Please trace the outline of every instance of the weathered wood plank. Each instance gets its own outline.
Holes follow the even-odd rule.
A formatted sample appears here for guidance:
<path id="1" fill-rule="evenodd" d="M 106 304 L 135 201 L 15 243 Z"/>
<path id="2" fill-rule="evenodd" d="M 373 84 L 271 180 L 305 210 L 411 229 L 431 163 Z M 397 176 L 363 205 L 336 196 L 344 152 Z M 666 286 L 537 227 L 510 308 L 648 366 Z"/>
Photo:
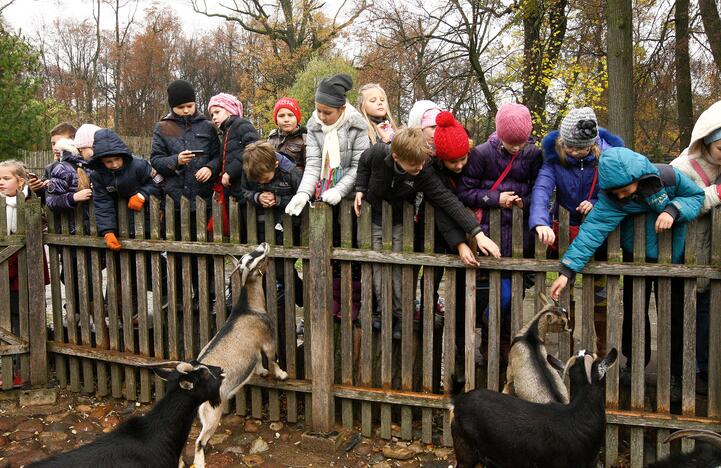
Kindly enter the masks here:
<path id="1" fill-rule="evenodd" d="M 491 390 L 499 390 L 500 358 L 501 296 L 501 276 L 500 271 L 494 270 L 489 273 L 489 308 L 487 358 L 487 388 Z M 501 244 L 501 231 L 500 210 L 491 210 L 489 214 L 490 218 L 490 238 L 500 246 Z"/>
<path id="2" fill-rule="evenodd" d="M 393 284 L 392 265 L 388 264 L 381 265 L 382 287 L 380 302 L 381 312 L 381 384 L 384 389 L 390 389 L 392 384 L 392 298 Z M 392 250 L 392 210 L 390 204 L 384 200 L 382 207 L 382 249 L 384 254 L 389 254 Z M 380 436 L 384 439 L 391 439 L 391 405 L 381 405 L 381 418 Z"/>
<path id="3" fill-rule="evenodd" d="M 413 372 L 415 359 L 414 332 L 413 334 L 415 307 L 416 285 L 417 279 L 411 266 L 403 266 L 401 275 L 402 301 L 402 315 L 401 324 L 402 328 L 401 351 L 401 390 L 410 391 L 413 387 Z M 403 219 L 402 248 L 403 252 L 413 252 L 414 244 L 414 228 L 415 206 L 409 203 L 403 203 Z M 401 439 L 411 440 L 413 431 L 412 422 L 412 409 L 407 406 L 401 406 Z"/>
<path id="4" fill-rule="evenodd" d="M 131 268 L 131 255 L 135 254 L 125 250 L 121 250 L 119 254 L 120 258 L 120 283 L 122 310 L 122 328 L 123 348 L 125 352 L 135 354 L 137 350 L 136 349 L 134 337 L 133 316 L 135 312 L 133 308 L 133 291 L 131 278 L 133 277 L 133 272 Z M 123 241 L 129 238 L 129 221 L 127 203 L 125 200 L 120 200 L 117 205 L 119 233 L 122 245 Z M 125 378 L 125 398 L 131 401 L 135 401 L 137 397 L 137 393 L 135 369 L 128 366 L 124 368 Z"/>
<path id="5" fill-rule="evenodd" d="M 366 387 L 370 387 L 372 383 L 373 332 L 372 325 L 373 305 L 372 264 L 363 262 L 361 266 L 361 306 L 360 315 L 362 340 L 360 349 L 359 378 L 359 385 Z M 370 207 L 368 203 L 363 203 L 361 207 L 361 214 L 358 225 L 359 232 L 358 236 L 359 248 L 366 250 L 372 250 L 371 231 L 371 218 Z M 361 432 L 364 437 L 372 437 L 372 408 L 370 402 L 362 402 L 361 407 Z"/>
<path id="6" fill-rule="evenodd" d="M 45 385 L 48 381 L 48 367 L 46 347 L 47 339 L 45 292 L 45 286 L 44 281 L 28 281 L 28 298 L 29 322 L 33 324 L 32 331 L 29 335 L 30 352 L 30 380 L 32 385 Z M 27 229 L 26 241 L 27 245 L 26 249 L 28 258 L 27 267 L 28 278 L 44 279 L 44 261 L 45 253 L 42 241 L 42 209 L 39 199 L 33 198 L 30 202 L 25 204 Z"/>
<path id="7" fill-rule="evenodd" d="M 341 262 L 341 321 L 340 325 L 341 333 L 340 360 L 340 382 L 344 385 L 353 385 L 353 347 L 352 306 L 352 289 L 351 266 L 350 262 Z M 342 200 L 340 209 L 341 247 L 352 248 L 352 202 L 348 200 Z M 341 403 L 341 414 L 343 426 L 348 429 L 353 427 L 353 402 L 344 398 Z"/>
<path id="8" fill-rule="evenodd" d="M 285 259 L 283 264 L 285 283 L 285 323 L 278 326 L 285 326 L 285 370 L 291 380 L 297 378 L 297 366 L 296 305 L 296 300 L 295 277 L 296 273 L 294 265 L 294 259 Z M 288 423 L 293 423 L 297 422 L 297 393 L 293 392 L 286 392 L 286 419 Z M 293 218 L 285 213 L 283 216 L 283 227 L 284 231 L 283 240 L 284 247 L 292 247 L 294 242 L 293 235 Z"/>
<path id="9" fill-rule="evenodd" d="M 145 356 L 150 356 L 150 329 L 148 319 L 148 301 L 147 296 L 148 274 L 146 264 L 147 254 L 138 251 L 135 255 L 135 267 L 137 299 L 138 306 L 136 311 L 137 317 L 138 343 L 138 351 Z M 146 403 L 151 401 L 151 372 L 147 369 L 142 369 L 139 371 L 140 377 L 140 388 L 139 401 Z M 146 233 L 145 216 L 145 208 L 139 212 L 135 213 L 134 220 L 135 238 L 144 238 Z"/>
<path id="10" fill-rule="evenodd" d="M 167 288 L 167 284 L 163 285 L 163 270 L 161 254 L 154 252 L 150 254 L 151 266 L 151 279 L 153 291 L 153 357 L 160 359 L 166 358 L 165 347 L 165 341 L 163 332 L 166 328 L 166 311 L 163 307 L 164 303 L 162 289 Z M 160 211 L 161 207 L 160 200 L 156 197 L 151 197 L 150 204 L 150 239 L 160 239 L 161 227 Z M 154 379 L 156 401 L 161 399 L 165 393 L 165 381 L 156 375 Z M 167 305 L 167 296 L 165 301 Z"/>

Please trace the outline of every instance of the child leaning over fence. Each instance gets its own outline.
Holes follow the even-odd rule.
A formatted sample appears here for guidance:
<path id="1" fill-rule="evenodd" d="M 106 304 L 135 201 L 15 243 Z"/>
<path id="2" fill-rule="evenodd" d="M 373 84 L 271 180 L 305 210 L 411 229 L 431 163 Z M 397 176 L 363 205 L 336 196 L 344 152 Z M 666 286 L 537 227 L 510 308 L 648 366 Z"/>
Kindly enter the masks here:
<path id="1" fill-rule="evenodd" d="M 371 145 L 381 141 L 385 143 L 390 143 L 396 131 L 398 130 L 390 112 L 386 93 L 379 83 L 369 83 L 360 87 L 358 94 L 358 109 L 364 117 L 368 125 L 368 131 Z"/>
<path id="2" fill-rule="evenodd" d="M 300 214 L 308 201 L 312 198 L 323 201 L 331 205 L 336 205 L 354 189 L 357 168 L 361 153 L 369 146 L 366 122 L 356 109 L 347 102 L 346 94 L 352 87 L 353 83 L 350 75 L 340 74 L 321 80 L 315 94 L 315 102 L 316 108 L 308 122 L 308 135 L 306 151 L 306 165 L 298 193 L 291 199 L 286 208 L 287 213 L 296 216 Z"/>
<path id="3" fill-rule="evenodd" d="M 45 167 L 42 179 L 35 174 L 29 172 L 27 183 L 30 189 L 39 196 L 44 203 L 45 192 L 50 176 L 50 172 L 59 161 L 61 156 L 61 150 L 55 146 L 57 142 L 64 139 L 74 139 L 76 132 L 75 127 L 67 122 L 62 122 L 51 129 L 50 134 L 50 142 L 54 157 L 54 161 Z"/>
<path id="4" fill-rule="evenodd" d="M 694 250 L 697 254 L 697 263 L 702 264 L 708 263 L 711 250 L 711 211 L 721 205 L 721 101 L 718 101 L 700 115 L 694 127 L 690 144 L 677 158 L 672 161 L 671 165 L 682 172 L 704 190 L 705 196 L 700 218 L 698 222 L 697 246 Z M 708 376 L 710 292 L 708 279 L 698 281 L 697 300 L 697 318 L 696 359 L 701 385 L 697 385 L 697 391 L 701 390 Z"/>
<path id="5" fill-rule="evenodd" d="M 532 191 L 529 223 L 529 227 L 550 250 L 555 259 L 558 249 L 559 205 L 570 213 L 569 239 L 573 241 L 584 216 L 590 212 L 598 198 L 598 160 L 603 150 L 612 147 L 623 147 L 623 141 L 617 136 L 598 126 L 597 119 L 593 109 L 586 107 L 572 109 L 563 119 L 559 130 L 552 131 L 543 139 L 542 146 L 545 161 L 539 173 Z M 602 276 L 594 278 L 595 292 L 594 318 L 597 341 L 597 354 L 605 355 L 606 306 L 604 280 Z M 606 250 L 603 245 L 597 250 L 595 259 L 601 261 L 606 260 Z M 571 300 L 571 322 L 573 322 L 575 301 Z M 551 207 L 551 200 L 555 191 L 555 201 Z"/>
<path id="6" fill-rule="evenodd" d="M 621 240 L 625 261 L 633 261 L 633 220 L 628 215 L 647 214 L 645 223 L 646 261 L 657 261 L 659 256 L 657 232 L 672 229 L 672 261 L 680 264 L 683 260 L 687 223 L 698 216 L 704 201 L 704 192 L 685 175 L 671 166 L 663 164 L 654 165 L 644 156 L 625 148 L 610 148 L 603 152 L 599 162 L 598 184 L 601 191 L 593 209 L 581 225 L 578 235 L 561 260 L 561 274 L 551 287 L 551 296 L 557 300 L 560 292 L 588 262 L 598 248 L 618 225 L 622 225 Z M 684 294 L 682 278 L 673 278 L 671 284 L 671 401 L 681 401 L 681 378 Z M 622 382 L 629 382 L 630 375 L 633 298 L 634 289 L 638 289 L 638 284 L 631 285 L 629 280 L 623 289 L 624 318 L 622 351 L 627 358 L 627 365 L 622 371 Z M 645 277 L 645 294 L 646 316 L 645 363 L 650 360 L 650 323 L 648 317 L 648 307 L 652 283 L 657 292 L 658 277 Z"/>
<path id="7" fill-rule="evenodd" d="M 392 208 L 392 251 L 401 251 L 403 238 L 403 203 L 414 203 L 417 192 L 423 192 L 425 198 L 433 204 L 439 214 L 455 221 L 467 235 L 475 236 L 479 247 L 486 255 L 500 256 L 496 244 L 486 237 L 471 213 L 438 178 L 432 165 L 428 164 L 432 153 L 420 129 L 402 129 L 395 137 L 392 144 L 378 143 L 364 152 L 361 158 L 356 186 L 355 211 L 358 216 L 364 198 L 371 204 L 372 232 L 373 249 L 382 250 L 382 205 L 384 201 L 390 203 Z M 401 335 L 402 297 L 401 266 L 393 266 L 393 339 L 400 339 Z M 380 266 L 374 265 L 373 283 L 376 296 L 380 301 L 382 282 L 381 284 Z M 376 310 L 375 327 L 380 329 L 380 312 Z"/>
<path id="8" fill-rule="evenodd" d="M 294 163 L 303 172 L 305 166 L 306 156 L 306 149 L 307 129 L 301 125 L 302 119 L 301 109 L 298 103 L 295 99 L 288 97 L 284 97 L 277 100 L 273 109 L 273 117 L 277 127 L 271 131 L 268 137 L 268 142 L 273 145 L 276 151 L 283 154 Z"/>
<path id="9" fill-rule="evenodd" d="M 30 198 L 29 188 L 27 184 L 28 178 L 27 172 L 23 163 L 15 160 L 0 161 L 0 194 L 5 198 L 6 210 L 7 235 L 18 233 L 18 220 L 19 216 L 17 208 L 19 196 Z M 18 254 L 16 253 L 7 260 L 9 276 L 10 292 L 10 310 L 11 332 L 16 335 L 20 335 L 20 317 L 19 270 Z M 13 357 L 13 386 L 19 386 L 23 384 L 20 374 L 19 364 L 17 357 Z M 49 276 L 45 259 L 43 255 L 44 267 L 44 284 L 49 284 Z"/>
<path id="10" fill-rule="evenodd" d="M 116 133 L 108 129 L 102 129 L 95 133 L 92 156 L 89 165 L 92 170 L 91 179 L 93 186 L 93 197 L 96 222 L 99 235 L 103 236 L 107 247 L 112 250 L 119 250 L 123 248 L 117 238 L 118 224 L 116 204 L 119 200 L 127 199 L 127 205 L 130 210 L 138 212 L 142 211 L 145 203 L 152 196 L 159 196 L 161 192 L 159 186 L 153 181 L 152 168 L 147 161 L 133 157 L 129 149 Z"/>

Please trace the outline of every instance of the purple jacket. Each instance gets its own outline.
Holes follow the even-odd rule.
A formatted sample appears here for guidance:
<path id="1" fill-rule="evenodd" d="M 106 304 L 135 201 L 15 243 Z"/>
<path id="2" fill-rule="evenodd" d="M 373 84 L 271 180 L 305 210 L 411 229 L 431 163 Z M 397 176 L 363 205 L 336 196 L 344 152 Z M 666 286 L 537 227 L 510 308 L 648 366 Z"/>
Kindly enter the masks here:
<path id="1" fill-rule="evenodd" d="M 575 210 L 581 202 L 587 199 L 592 186 L 595 169 L 597 163 L 595 156 L 591 154 L 579 160 L 572 158 L 567 158 L 567 166 L 561 163 L 555 147 L 558 136 L 558 131 L 551 131 L 543 140 L 542 145 L 545 161 L 540 171 L 532 193 L 529 227 L 532 231 L 537 226 L 552 226 L 553 219 L 558 219 L 558 208 L 559 204 L 570 212 L 570 224 L 576 226 L 581 224 L 583 217 Z M 622 139 L 600 127 L 598 143 L 602 151 L 610 147 L 621 147 L 625 144 Z M 598 197 L 598 184 L 589 201 L 595 205 Z M 553 206 L 549 206 L 554 190 L 556 191 L 556 198 Z"/>
<path id="2" fill-rule="evenodd" d="M 460 200 L 471 208 L 499 208 L 500 192 L 511 191 L 522 197 L 524 209 L 524 256 L 533 256 L 533 239 L 527 228 L 532 188 L 543 161 L 541 151 L 534 143 L 534 139 L 529 139 L 529 144 L 523 149 L 514 162 L 512 168 L 497 190 L 489 190 L 510 162 L 512 156 L 503 148 L 500 140 L 495 133 L 489 137 L 488 141 L 476 147 L 471 151 L 468 163 L 462 171 L 459 185 L 456 192 Z M 503 209 L 501 216 L 501 256 L 511 256 L 512 248 L 512 209 Z M 489 236 L 489 210 L 484 210 L 481 226 L 485 234 Z"/>

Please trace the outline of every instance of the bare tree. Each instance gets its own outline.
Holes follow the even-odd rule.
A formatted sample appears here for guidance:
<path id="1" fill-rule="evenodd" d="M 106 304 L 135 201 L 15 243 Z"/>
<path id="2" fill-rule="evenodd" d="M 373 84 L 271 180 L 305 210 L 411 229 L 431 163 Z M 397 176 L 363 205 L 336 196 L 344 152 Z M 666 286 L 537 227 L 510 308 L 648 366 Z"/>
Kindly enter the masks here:
<path id="1" fill-rule="evenodd" d="M 715 0 L 699 0 L 698 3 L 705 31 L 718 71 L 721 72 L 721 21 Z"/>
<path id="2" fill-rule="evenodd" d="M 622 137 L 628 147 L 634 147 L 634 103 L 635 105 L 633 82 L 633 38 L 632 31 L 633 23 L 632 0 L 609 0 L 606 5 L 608 73 L 608 89 L 609 129 Z"/>
<path id="3" fill-rule="evenodd" d="M 689 0 L 676 0 L 675 5 L 675 58 L 677 114 L 679 130 L 681 141 L 681 147 L 684 147 L 690 143 L 694 123 L 693 116 L 693 109 L 690 62 L 689 43 Z"/>

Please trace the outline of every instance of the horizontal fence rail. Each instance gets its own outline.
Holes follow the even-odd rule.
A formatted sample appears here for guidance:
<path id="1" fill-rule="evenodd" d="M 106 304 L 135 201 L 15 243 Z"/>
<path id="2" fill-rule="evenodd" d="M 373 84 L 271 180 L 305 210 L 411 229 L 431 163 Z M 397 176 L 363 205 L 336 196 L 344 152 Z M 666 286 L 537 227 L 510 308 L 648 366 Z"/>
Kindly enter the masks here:
<path id="1" fill-rule="evenodd" d="M 92 203 L 59 214 L 45 210 L 48 228 L 42 235 L 39 200 L 24 204 L 17 234 L 6 235 L 4 201 L 0 200 L 0 294 L 9 296 L 8 263 L 14 255 L 20 260 L 19 331 L 12 334 L 9 304 L 0 300 L 0 357 L 4 389 L 10 387 L 13 354 L 19 356 L 22 375 L 40 384 L 53 375 L 61 388 L 145 402 L 163 397 L 164 383 L 139 366 L 170 359 L 193 359 L 222 325 L 241 290 L 234 260 L 264 241 L 272 245 L 264 280 L 267 312 L 275 326 L 281 367 L 289 373 L 287 382 L 254 377 L 225 410 L 241 415 L 293 422 L 303 419 L 316 430 L 328 431 L 336 424 L 373 436 L 451 445 L 449 397 L 453 377 L 465 377 L 465 390 L 503 388 L 509 339 L 543 306 L 540 297 L 557 274 L 560 262 L 536 239 L 533 253 L 524 252 L 524 233 L 522 209 L 513 208 L 512 257 L 499 259 L 479 257 L 479 268 L 466 268 L 457 255 L 438 252 L 443 240 L 435 229 L 434 207 L 405 204 L 395 227 L 391 205 L 383 204 L 381 226 L 374 226 L 368 203 L 357 218 L 348 199 L 335 208 L 319 202 L 297 218 L 230 201 L 225 233 L 221 204 L 197 198 L 194 211 L 186 198 L 177 203 L 170 198 L 149 200 L 140 214 L 129 211 L 124 200 L 117 204 L 120 252 L 109 251 L 97 230 Z M 622 349 L 623 297 L 633 296 L 632 327 L 628 335 L 630 382 L 621 377 L 624 358 L 608 372 L 606 384 L 607 414 L 605 466 L 613 466 L 622 457 L 630 457 L 631 467 L 644 466 L 644 453 L 665 456 L 671 449 L 662 442 L 672 429 L 702 427 L 721 430 L 721 272 L 721 211 L 711 213 L 711 251 L 703 256 L 696 248 L 700 223 L 690 223 L 684 264 L 671 264 L 671 233 L 659 235 L 659 262 L 646 261 L 644 216 L 634 218 L 634 251 L 622 254 L 620 229 L 615 230 L 593 260 L 561 295 L 560 302 L 575 319 L 574 335 L 554 334 L 546 341 L 549 351 L 564 361 L 578 349 L 596 349 L 600 332 L 608 346 Z M 697 292 L 710 294 L 708 395 L 696 393 Z M 679 405 L 671 401 L 672 362 L 671 323 L 682 326 L 681 372 L 682 396 Z M 560 210 L 559 247 L 561 257 L 569 246 L 569 214 Z M 500 210 L 490 210 L 490 238 L 501 243 Z M 683 294 L 683 318 L 672 317 L 673 292 Z M 50 284 L 41 286 L 43 243 L 47 249 Z M 650 277 L 658 277 L 655 294 L 645 295 L 642 284 Z M 510 288 L 510 314 L 503 313 L 503 288 Z M 645 322 L 646 300 L 653 304 L 650 329 Z M 652 365 L 646 366 L 644 348 L 652 349 Z M 29 327 L 30 323 L 46 323 L 48 327 Z"/>

